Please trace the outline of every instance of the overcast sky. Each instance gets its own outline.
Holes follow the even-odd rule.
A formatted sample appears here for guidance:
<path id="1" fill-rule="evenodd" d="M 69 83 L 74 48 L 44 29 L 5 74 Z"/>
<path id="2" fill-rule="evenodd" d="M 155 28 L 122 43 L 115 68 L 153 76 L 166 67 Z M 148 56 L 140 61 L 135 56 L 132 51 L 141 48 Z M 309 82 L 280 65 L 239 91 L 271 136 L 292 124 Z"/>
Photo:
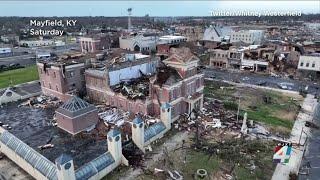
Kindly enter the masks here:
<path id="1" fill-rule="evenodd" d="M 143 16 L 147 14 L 151 16 L 209 16 L 211 10 L 219 10 L 228 11 L 240 10 L 261 11 L 268 10 L 285 11 L 289 10 L 292 11 L 296 10 L 301 11 L 304 13 L 320 13 L 320 1 L 261 1 L 192 1 L 151 1 L 153 0 L 145 1 L 22 1 L 0 1 L 0 16 L 126 16 L 127 14 L 126 10 L 129 6 L 133 8 L 133 15 L 138 16 Z"/>

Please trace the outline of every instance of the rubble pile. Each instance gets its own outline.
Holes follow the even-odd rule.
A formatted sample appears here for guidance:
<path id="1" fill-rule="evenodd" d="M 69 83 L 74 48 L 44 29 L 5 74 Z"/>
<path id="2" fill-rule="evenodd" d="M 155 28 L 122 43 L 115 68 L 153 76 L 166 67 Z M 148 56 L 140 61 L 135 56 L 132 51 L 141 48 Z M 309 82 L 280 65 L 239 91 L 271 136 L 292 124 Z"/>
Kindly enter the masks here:
<path id="1" fill-rule="evenodd" d="M 58 98 L 54 97 L 46 96 L 42 95 L 40 96 L 31 98 L 24 102 L 19 105 L 19 107 L 23 106 L 27 106 L 37 108 L 47 109 L 48 108 L 58 108 L 62 103 Z"/>
<path id="2" fill-rule="evenodd" d="M 149 78 L 146 77 L 146 76 L 142 76 L 144 77 L 133 79 L 132 79 L 129 81 L 124 81 L 110 88 L 115 92 L 118 93 L 120 93 L 130 99 L 145 99 L 149 94 Z"/>
<path id="3" fill-rule="evenodd" d="M 107 125 L 108 123 L 113 124 L 119 127 L 119 126 L 123 125 L 125 121 L 128 121 L 129 117 L 129 112 L 126 112 L 120 109 L 115 108 L 111 108 L 107 110 L 98 114 L 101 120 L 102 119 Z"/>

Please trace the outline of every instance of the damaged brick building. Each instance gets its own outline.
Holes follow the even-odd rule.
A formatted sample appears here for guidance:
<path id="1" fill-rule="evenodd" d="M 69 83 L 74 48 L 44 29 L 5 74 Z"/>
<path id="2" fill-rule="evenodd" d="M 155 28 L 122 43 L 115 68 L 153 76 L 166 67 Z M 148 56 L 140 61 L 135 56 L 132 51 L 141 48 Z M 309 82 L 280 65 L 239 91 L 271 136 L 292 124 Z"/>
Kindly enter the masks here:
<path id="1" fill-rule="evenodd" d="M 85 71 L 85 75 L 87 94 L 91 101 L 104 102 L 108 104 L 122 109 L 134 113 L 153 115 L 160 115 L 160 105 L 167 102 L 172 105 L 172 116 L 173 120 L 177 119 L 180 114 L 189 113 L 195 108 L 202 108 L 203 101 L 204 75 L 198 72 L 197 69 L 199 58 L 192 54 L 189 48 L 171 48 L 170 57 L 161 62 L 159 58 L 154 56 L 149 56 L 138 54 L 132 54 L 114 61 L 108 66 L 102 68 L 88 69 Z"/>
<path id="2" fill-rule="evenodd" d="M 66 63 L 62 62 L 48 62 L 42 61 L 44 62 L 38 62 L 37 64 L 40 82 L 41 84 L 42 93 L 45 95 L 56 97 L 65 102 L 70 98 L 72 94 L 78 93 L 84 90 L 85 84 L 84 78 L 83 74 L 84 74 L 85 67 L 84 63 L 70 62 Z"/>

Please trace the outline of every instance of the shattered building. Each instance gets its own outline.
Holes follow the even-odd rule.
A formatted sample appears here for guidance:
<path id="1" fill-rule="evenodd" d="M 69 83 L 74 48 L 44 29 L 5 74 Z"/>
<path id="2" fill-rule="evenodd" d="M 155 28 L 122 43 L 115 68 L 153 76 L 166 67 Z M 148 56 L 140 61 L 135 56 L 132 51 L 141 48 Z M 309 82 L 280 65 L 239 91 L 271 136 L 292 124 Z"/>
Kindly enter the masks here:
<path id="1" fill-rule="evenodd" d="M 149 81 L 148 76 L 153 75 L 156 71 L 159 62 L 159 58 L 151 56 L 138 54 L 128 54 L 123 57 L 119 58 L 113 62 L 108 66 L 98 69 L 87 69 L 85 72 L 87 94 L 90 100 L 97 102 L 105 102 L 113 106 L 119 107 L 127 111 L 139 112 L 143 114 L 147 114 L 148 110 L 146 110 L 150 107 L 151 101 L 147 98 L 149 95 Z"/>
<path id="2" fill-rule="evenodd" d="M 302 78 L 303 77 L 309 78 L 311 79 L 317 81 L 315 80 L 319 80 L 320 76 L 320 55 L 319 53 L 315 53 L 313 54 L 300 56 L 298 67 L 298 70 Z"/>
<path id="3" fill-rule="evenodd" d="M 157 42 L 157 47 L 156 47 L 158 56 L 159 55 L 168 56 L 170 52 L 170 48 L 174 47 L 178 47 L 182 42 L 186 42 L 187 40 L 187 38 L 183 36 L 178 36 L 168 35 L 166 36 L 162 36 L 159 38 L 159 42 Z"/>
<path id="4" fill-rule="evenodd" d="M 210 53 L 210 57 L 209 57 L 210 59 L 209 66 L 212 67 L 225 69 L 228 68 L 228 63 L 229 65 L 228 60 L 229 52 L 228 50 L 214 49 L 216 50 L 211 50 Z"/>
<path id="5" fill-rule="evenodd" d="M 43 61 L 39 61 L 37 64 L 40 82 L 41 84 L 42 93 L 45 95 L 56 97 L 63 101 L 67 101 L 71 96 L 73 94 L 77 93 L 81 93 L 85 88 L 84 74 L 85 64 L 71 61 L 73 62 Z"/>
<path id="6" fill-rule="evenodd" d="M 197 69 L 199 58 L 192 54 L 189 48 L 171 48 L 170 56 L 161 63 L 159 58 L 154 57 L 134 58 L 134 60 L 125 60 L 124 62 L 116 63 L 108 67 L 100 69 L 89 69 L 85 71 L 87 93 L 89 98 L 94 101 L 105 102 L 110 105 L 118 107 L 126 111 L 143 114 L 154 115 L 160 115 L 160 104 L 167 102 L 172 105 L 172 115 L 173 119 L 177 119 L 181 113 L 190 113 L 193 108 L 201 108 L 203 103 L 203 86 L 204 75 L 199 73 Z"/>
<path id="7" fill-rule="evenodd" d="M 96 107 L 81 99 L 75 96 L 74 96 L 56 110 L 56 115 L 57 123 L 58 127 L 68 132 L 73 135 L 74 135 L 87 129 L 89 130 L 94 128 L 98 121 L 98 111 Z"/>
<path id="8" fill-rule="evenodd" d="M 187 114 L 191 113 L 192 109 L 201 109 L 203 104 L 204 74 L 199 73 L 197 70 L 199 58 L 191 53 L 190 49 L 184 47 L 182 48 L 171 48 L 171 55 L 166 59 L 162 62 L 167 66 L 160 67 L 158 72 L 155 76 L 151 78 L 151 88 L 150 93 L 153 100 L 153 114 L 160 114 L 160 108 L 162 103 L 168 102 L 172 107 L 172 117 L 173 121 L 177 119 L 181 114 L 187 113 Z"/>

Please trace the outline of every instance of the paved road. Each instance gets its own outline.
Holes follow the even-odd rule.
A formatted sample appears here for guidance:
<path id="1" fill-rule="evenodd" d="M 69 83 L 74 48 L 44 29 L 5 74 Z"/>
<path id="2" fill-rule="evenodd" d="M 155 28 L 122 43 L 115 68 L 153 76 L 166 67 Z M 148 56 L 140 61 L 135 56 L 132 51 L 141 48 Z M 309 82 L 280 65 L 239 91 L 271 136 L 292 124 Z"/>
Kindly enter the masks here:
<path id="1" fill-rule="evenodd" d="M 311 130 L 312 134 L 309 139 L 309 143 L 301 165 L 300 168 L 299 180 L 318 180 L 320 176 L 320 170 L 319 172 L 320 166 L 320 130 L 318 129 L 313 129 Z M 314 118 L 313 122 L 317 124 L 318 125 L 320 125 L 320 105 L 318 104 L 315 110 Z"/>
<path id="2" fill-rule="evenodd" d="M 63 54 L 73 49 L 75 49 L 79 50 L 79 44 L 69 44 L 62 47 L 46 47 L 26 48 L 24 47 L 14 48 L 13 51 L 15 55 L 14 56 L 4 57 L 0 57 L 0 65 L 5 65 L 7 66 L 13 63 L 17 63 L 24 66 L 28 65 L 32 65 L 36 63 L 35 56 L 36 53 L 39 52 L 51 52 L 56 54 L 59 55 Z M 24 52 L 28 52 L 30 54 L 23 54 Z"/>
<path id="3" fill-rule="evenodd" d="M 36 60 L 35 59 L 35 55 L 29 54 L 25 55 L 17 56 L 4 57 L 0 58 L 0 65 L 5 65 L 7 66 L 13 63 L 19 63 L 19 64 L 24 66 L 26 65 L 30 65 L 35 64 Z"/>
<path id="4" fill-rule="evenodd" d="M 300 91 L 298 90 L 303 89 L 307 86 L 308 86 L 308 90 L 307 90 L 309 94 L 318 94 L 320 97 L 320 85 L 309 81 L 303 81 L 288 79 L 283 78 L 273 77 L 267 75 L 263 75 L 245 72 L 230 72 L 225 70 L 209 69 L 205 69 L 204 71 L 205 77 L 213 77 L 217 79 L 220 79 L 228 81 L 239 82 L 248 84 L 259 85 L 275 88 L 281 88 L 280 85 L 282 82 L 283 88 L 287 87 L 287 90 Z"/>
<path id="5" fill-rule="evenodd" d="M 304 150 L 306 145 L 305 143 L 310 133 L 310 128 L 306 127 L 305 126 L 305 122 L 308 121 L 312 121 L 313 117 L 313 113 L 317 104 L 317 100 L 313 98 L 315 97 L 312 95 L 308 94 L 303 103 L 302 108 L 299 113 L 292 129 L 290 139 L 289 141 L 293 143 L 294 144 L 300 144 L 300 146 L 297 146 L 293 145 L 293 146 L 290 159 L 288 164 L 277 164 L 276 168 L 272 177 L 272 180 L 289 180 L 289 174 L 291 173 L 298 174 L 302 159 Z M 303 131 L 306 133 L 301 133 Z"/>

